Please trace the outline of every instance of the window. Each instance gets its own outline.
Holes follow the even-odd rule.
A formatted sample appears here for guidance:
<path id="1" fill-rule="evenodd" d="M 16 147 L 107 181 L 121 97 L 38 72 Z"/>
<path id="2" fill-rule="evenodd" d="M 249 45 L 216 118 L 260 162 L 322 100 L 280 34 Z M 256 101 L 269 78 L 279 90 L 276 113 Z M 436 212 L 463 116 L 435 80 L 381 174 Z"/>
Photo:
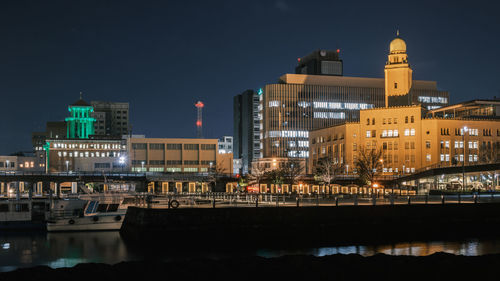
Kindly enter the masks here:
<path id="1" fill-rule="evenodd" d="M 383 125 L 387 124 L 386 123 L 386 118 L 383 118 Z"/>
<path id="2" fill-rule="evenodd" d="M 155 143 L 151 143 L 149 146 L 150 149 L 153 150 L 164 150 L 165 146 L 164 144 Z"/>
<path id="3" fill-rule="evenodd" d="M 149 164 L 152 165 L 164 165 L 165 163 L 165 161 L 163 160 L 149 160 Z"/>
<path id="4" fill-rule="evenodd" d="M 216 148 L 215 144 L 201 144 L 201 150 L 215 150 L 215 146 Z"/>
<path id="5" fill-rule="evenodd" d="M 405 129 L 404 134 L 404 136 L 409 136 L 410 134 L 410 130 L 409 129 Z"/>
<path id="6" fill-rule="evenodd" d="M 184 144 L 184 149 L 187 150 L 199 150 L 199 145 L 197 144 Z"/>
<path id="7" fill-rule="evenodd" d="M 410 131 L 410 135 L 413 136 L 415 136 L 415 129 L 412 128 Z"/>
<path id="8" fill-rule="evenodd" d="M 368 130 L 366 132 L 366 137 L 369 138 L 371 137 L 371 132 L 372 131 Z"/>
<path id="9" fill-rule="evenodd" d="M 168 143 L 167 146 L 167 150 L 181 150 L 182 148 L 182 144 Z"/>
<path id="10" fill-rule="evenodd" d="M 408 123 L 408 116 L 405 116 L 405 123 Z"/>
<path id="11" fill-rule="evenodd" d="M 414 123 L 414 116 L 411 116 L 411 123 Z"/>
<path id="12" fill-rule="evenodd" d="M 182 160 L 167 160 L 166 163 L 167 161 L 167 165 L 180 165 L 182 164 Z"/>
<path id="13" fill-rule="evenodd" d="M 145 143 L 133 143 L 132 146 L 133 149 L 138 150 L 146 150 L 147 148 L 147 144 Z"/>
<path id="14" fill-rule="evenodd" d="M 187 165 L 198 165 L 199 163 L 199 161 L 197 160 L 184 160 L 184 164 Z"/>
<path id="15" fill-rule="evenodd" d="M 394 137 L 398 137 L 399 135 L 398 134 L 398 130 L 394 130 L 393 133 Z"/>
<path id="16" fill-rule="evenodd" d="M 394 118 L 394 124 L 397 124 L 397 118 Z"/>
<path id="17" fill-rule="evenodd" d="M 372 125 L 375 125 L 375 118 L 372 118 Z"/>
<path id="18" fill-rule="evenodd" d="M 394 88 L 397 89 L 397 83 L 394 83 Z"/>
<path id="19" fill-rule="evenodd" d="M 426 157 L 426 161 L 429 162 L 431 161 L 431 154 L 427 154 Z"/>
<path id="20" fill-rule="evenodd" d="M 428 139 L 426 142 L 426 148 L 429 148 L 427 149 L 431 148 L 431 143 Z"/>
<path id="21" fill-rule="evenodd" d="M 94 163 L 94 168 L 97 169 L 107 169 L 111 168 L 111 167 L 110 163 Z"/>

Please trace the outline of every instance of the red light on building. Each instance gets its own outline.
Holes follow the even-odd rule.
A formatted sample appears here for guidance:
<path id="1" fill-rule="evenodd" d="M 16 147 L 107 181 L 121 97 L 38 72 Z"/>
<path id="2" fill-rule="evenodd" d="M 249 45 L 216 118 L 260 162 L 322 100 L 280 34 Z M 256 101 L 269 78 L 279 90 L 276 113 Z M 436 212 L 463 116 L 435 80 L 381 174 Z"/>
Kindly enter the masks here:
<path id="1" fill-rule="evenodd" d="M 259 187 L 255 186 L 247 186 L 247 192 L 250 193 L 259 193 Z"/>
<path id="2" fill-rule="evenodd" d="M 196 123 L 197 126 L 200 127 L 202 126 L 202 123 L 199 119 Z"/>
<path id="3" fill-rule="evenodd" d="M 198 108 L 203 108 L 204 106 L 204 104 L 200 101 L 199 101 L 194 105 Z"/>
<path id="4" fill-rule="evenodd" d="M 340 49 L 337 49 L 336 52 L 339 53 L 340 53 Z"/>
<path id="5" fill-rule="evenodd" d="M 301 60 L 301 58 L 296 59 L 298 60 L 299 63 Z"/>

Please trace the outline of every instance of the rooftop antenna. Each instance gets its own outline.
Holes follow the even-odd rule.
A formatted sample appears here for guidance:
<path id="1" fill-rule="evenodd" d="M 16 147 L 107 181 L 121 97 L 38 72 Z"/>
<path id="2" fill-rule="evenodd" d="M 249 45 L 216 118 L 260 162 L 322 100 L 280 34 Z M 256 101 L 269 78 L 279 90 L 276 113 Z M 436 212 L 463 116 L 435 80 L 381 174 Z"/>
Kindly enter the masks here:
<path id="1" fill-rule="evenodd" d="M 196 123 L 197 131 L 197 138 L 203 138 L 202 131 L 202 110 L 204 106 L 203 102 L 199 101 L 195 104 L 195 106 L 197 109 L 197 119 Z"/>
<path id="2" fill-rule="evenodd" d="M 83 94 L 81 90 L 80 93 L 80 100 L 84 99 L 82 97 Z"/>
<path id="3" fill-rule="evenodd" d="M 397 37 L 399 37 L 400 31 L 399 33 L 399 29 L 397 29 L 397 33 L 396 31 Z"/>

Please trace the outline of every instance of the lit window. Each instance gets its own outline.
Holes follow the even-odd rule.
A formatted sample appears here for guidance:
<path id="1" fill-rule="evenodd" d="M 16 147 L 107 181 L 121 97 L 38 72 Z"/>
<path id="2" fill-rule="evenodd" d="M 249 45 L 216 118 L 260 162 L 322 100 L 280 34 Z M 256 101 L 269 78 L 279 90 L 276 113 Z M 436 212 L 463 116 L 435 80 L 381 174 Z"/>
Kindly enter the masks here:
<path id="1" fill-rule="evenodd" d="M 415 129 L 412 128 L 410 131 L 410 135 L 413 136 L 415 136 Z"/>
<path id="2" fill-rule="evenodd" d="M 369 138 L 371 137 L 371 132 L 372 131 L 368 130 L 366 132 L 366 137 Z"/>
<path id="3" fill-rule="evenodd" d="M 410 134 L 410 130 L 409 129 L 405 129 L 404 134 L 404 136 L 409 136 Z"/>
<path id="4" fill-rule="evenodd" d="M 431 161 L 431 154 L 427 154 L 426 157 L 426 161 L 429 162 Z"/>

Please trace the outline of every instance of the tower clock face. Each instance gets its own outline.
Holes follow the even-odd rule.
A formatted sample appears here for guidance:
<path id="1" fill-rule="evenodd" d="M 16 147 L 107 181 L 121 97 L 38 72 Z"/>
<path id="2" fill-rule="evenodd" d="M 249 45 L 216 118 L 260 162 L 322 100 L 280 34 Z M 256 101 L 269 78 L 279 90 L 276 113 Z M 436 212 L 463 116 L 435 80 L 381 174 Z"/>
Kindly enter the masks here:
<path id="1" fill-rule="evenodd" d="M 320 53 L 320 55 L 324 57 L 325 55 L 326 57 L 326 51 L 325 50 L 321 50 Z"/>

